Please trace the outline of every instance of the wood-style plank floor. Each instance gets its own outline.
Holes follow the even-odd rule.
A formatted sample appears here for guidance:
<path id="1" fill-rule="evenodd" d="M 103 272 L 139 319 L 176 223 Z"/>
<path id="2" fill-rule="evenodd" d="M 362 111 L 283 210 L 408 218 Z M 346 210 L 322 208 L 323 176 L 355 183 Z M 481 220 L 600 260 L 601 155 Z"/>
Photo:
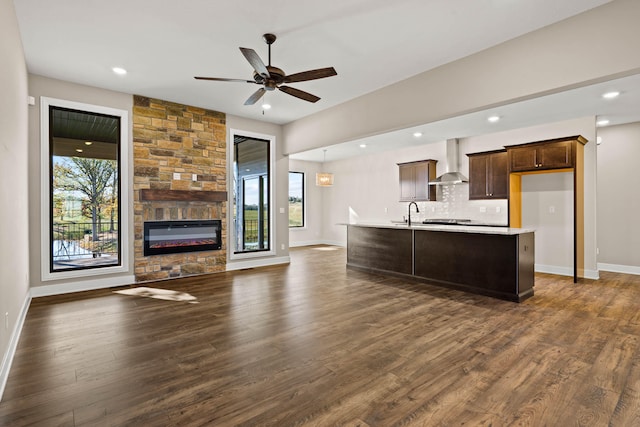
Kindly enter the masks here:
<path id="1" fill-rule="evenodd" d="M 570 278 L 537 274 L 534 297 L 520 304 L 440 288 L 420 283 L 345 269 L 345 249 L 323 246 L 291 250 L 292 264 L 153 284 L 197 296 L 198 304 L 122 295 L 103 290 L 33 300 L 29 310 L 0 409 L 0 426 L 40 425 L 45 426 L 234 426 L 435 426 L 444 425 L 487 426 L 639 426 L 640 418 L 640 277 L 603 272 L 601 280 L 573 284 Z"/>

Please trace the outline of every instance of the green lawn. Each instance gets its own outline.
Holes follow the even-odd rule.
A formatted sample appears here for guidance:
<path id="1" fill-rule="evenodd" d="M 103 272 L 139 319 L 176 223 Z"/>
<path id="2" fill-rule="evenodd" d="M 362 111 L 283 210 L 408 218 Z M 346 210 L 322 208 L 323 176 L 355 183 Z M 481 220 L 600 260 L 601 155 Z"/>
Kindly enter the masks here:
<path id="1" fill-rule="evenodd" d="M 303 226 L 303 212 L 302 203 L 298 202 L 299 203 L 289 203 L 289 226 Z M 258 219 L 258 210 L 245 210 L 244 215 L 245 221 L 254 221 Z"/>
<path id="2" fill-rule="evenodd" d="M 303 208 L 301 202 L 294 203 L 289 203 L 289 227 L 296 226 L 303 226 Z"/>

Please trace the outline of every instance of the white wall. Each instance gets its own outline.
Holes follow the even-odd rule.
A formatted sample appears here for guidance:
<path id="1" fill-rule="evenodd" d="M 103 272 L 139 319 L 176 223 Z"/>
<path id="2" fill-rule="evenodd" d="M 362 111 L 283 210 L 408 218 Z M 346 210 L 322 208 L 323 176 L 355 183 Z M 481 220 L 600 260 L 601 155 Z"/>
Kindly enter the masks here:
<path id="1" fill-rule="evenodd" d="M 133 95 L 82 85 L 30 74 L 29 79 L 29 94 L 35 97 L 36 104 L 29 109 L 29 173 L 30 177 L 29 192 L 30 209 L 29 222 L 30 235 L 29 243 L 31 283 L 32 288 L 47 287 L 37 290 L 37 294 L 45 294 L 99 287 L 107 287 L 110 283 L 133 283 L 133 229 L 133 203 L 126 207 L 129 211 L 129 220 L 127 224 L 122 224 L 123 232 L 129 235 L 129 253 L 131 258 L 126 272 L 102 276 L 98 279 L 82 278 L 42 281 L 41 276 L 41 174 L 48 171 L 41 171 L 40 110 L 40 97 L 45 96 L 65 100 L 120 109 L 129 111 L 129 147 L 128 158 L 133 160 L 132 117 Z M 123 191 L 127 191 L 129 195 L 129 200 L 133 200 L 133 161 L 129 161 L 129 182 L 123 184 Z"/>
<path id="2" fill-rule="evenodd" d="M 640 123 L 633 123 L 624 125 L 600 128 L 597 135 L 603 139 L 597 148 L 598 156 L 598 207 L 597 211 L 598 223 L 598 244 L 599 250 L 598 263 L 602 270 L 640 274 L 640 224 L 637 220 L 640 216 L 640 173 L 638 173 L 638 159 L 640 159 Z"/>
<path id="3" fill-rule="evenodd" d="M 349 159 L 325 163 L 324 171 L 335 173 L 333 187 L 324 189 L 323 227 L 324 241 L 346 246 L 346 227 L 337 224 L 358 222 L 401 220 L 406 213 L 407 203 L 399 203 L 399 172 L 396 164 L 416 160 L 433 159 L 445 162 L 444 142 L 371 154 Z"/>
<path id="4" fill-rule="evenodd" d="M 338 223 L 359 222 L 388 222 L 401 219 L 407 215 L 407 203 L 399 203 L 399 180 L 397 163 L 431 158 L 437 160 L 437 174 L 445 172 L 445 141 L 437 143 L 367 155 L 356 158 L 326 163 L 326 170 L 335 174 L 334 186 L 324 193 L 323 240 L 342 245 L 346 245 L 346 229 Z M 460 139 L 460 171 L 468 176 L 468 157 L 464 154 L 497 149 L 510 145 L 575 135 L 581 135 L 590 141 L 585 148 L 585 268 L 590 276 L 597 275 L 596 255 L 595 192 L 595 126 L 593 117 L 578 119 Z M 536 261 L 541 267 L 546 266 L 558 273 L 573 274 L 573 255 L 572 220 L 567 226 L 571 236 L 560 239 L 552 232 L 557 225 L 557 219 L 566 215 L 565 203 L 556 199 L 556 190 L 549 192 L 536 190 L 535 181 L 526 187 L 527 195 L 523 197 L 523 211 L 533 213 L 554 204 L 557 214 L 552 218 L 538 215 L 522 216 L 526 226 L 536 229 L 536 245 L 547 250 L 545 254 L 540 253 Z M 419 202 L 420 214 L 412 214 L 412 218 L 418 219 L 439 217 L 452 218 L 466 218 L 498 224 L 507 222 L 507 202 L 503 200 L 468 201 L 468 184 L 463 184 L 438 190 L 437 202 Z M 550 178 L 560 193 L 566 190 L 564 180 Z M 572 252 L 568 260 L 565 255 L 568 249 Z M 555 241 L 549 242 L 550 236 Z"/>
<path id="5" fill-rule="evenodd" d="M 573 276 L 573 173 L 554 173 L 552 174 L 528 175 L 522 176 L 522 228 L 535 228 L 535 271 Z"/>
<path id="6" fill-rule="evenodd" d="M 29 264 L 28 241 L 29 237 L 28 162 L 28 137 L 27 72 L 18 25 L 12 0 L 0 0 L 0 73 L 0 322 L 0 400 L 2 395 L 17 342 L 22 321 L 29 303 Z M 4 323 L 8 318 L 8 328 Z"/>
<path id="7" fill-rule="evenodd" d="M 305 175 L 305 227 L 294 227 L 289 229 L 289 247 L 313 245 L 323 243 L 322 216 L 324 201 L 324 194 L 331 189 L 324 187 L 319 187 L 315 185 L 315 174 L 322 171 L 323 165 L 320 163 L 289 159 L 289 171 L 296 172 L 303 172 Z"/>

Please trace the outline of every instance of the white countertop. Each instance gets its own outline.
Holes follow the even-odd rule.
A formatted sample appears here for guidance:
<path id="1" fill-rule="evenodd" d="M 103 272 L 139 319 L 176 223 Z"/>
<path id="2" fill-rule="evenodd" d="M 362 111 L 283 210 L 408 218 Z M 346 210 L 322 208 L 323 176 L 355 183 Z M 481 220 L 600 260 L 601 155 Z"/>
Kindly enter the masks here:
<path id="1" fill-rule="evenodd" d="M 424 224 L 418 223 L 414 224 L 410 227 L 404 223 L 363 222 L 352 224 L 343 223 L 339 225 L 345 225 L 376 228 L 403 229 L 433 231 L 460 232 L 461 233 L 474 233 L 504 235 L 515 235 L 534 232 L 534 229 L 518 228 L 513 228 L 500 226 L 452 225 L 430 224 Z"/>

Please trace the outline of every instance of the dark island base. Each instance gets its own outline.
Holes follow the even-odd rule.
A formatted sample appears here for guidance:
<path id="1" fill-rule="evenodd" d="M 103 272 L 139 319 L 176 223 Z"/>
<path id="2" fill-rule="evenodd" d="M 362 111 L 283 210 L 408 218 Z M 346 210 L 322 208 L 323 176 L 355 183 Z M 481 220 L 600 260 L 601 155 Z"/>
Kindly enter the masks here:
<path id="1" fill-rule="evenodd" d="M 498 292 L 486 289 L 438 280 L 424 278 L 408 274 L 404 274 L 391 271 L 359 266 L 351 264 L 347 264 L 348 269 L 374 274 L 379 274 L 393 276 L 432 285 L 479 295 L 487 296 L 499 299 L 520 303 L 533 296 L 534 292 L 533 288 L 527 290 L 516 295 L 514 294 Z"/>
<path id="2" fill-rule="evenodd" d="M 521 302 L 534 295 L 534 234 L 530 232 L 517 234 L 508 234 L 476 233 L 368 227 L 349 225 L 347 244 L 347 267 L 366 272 L 392 275 L 444 287 L 516 302 Z"/>

